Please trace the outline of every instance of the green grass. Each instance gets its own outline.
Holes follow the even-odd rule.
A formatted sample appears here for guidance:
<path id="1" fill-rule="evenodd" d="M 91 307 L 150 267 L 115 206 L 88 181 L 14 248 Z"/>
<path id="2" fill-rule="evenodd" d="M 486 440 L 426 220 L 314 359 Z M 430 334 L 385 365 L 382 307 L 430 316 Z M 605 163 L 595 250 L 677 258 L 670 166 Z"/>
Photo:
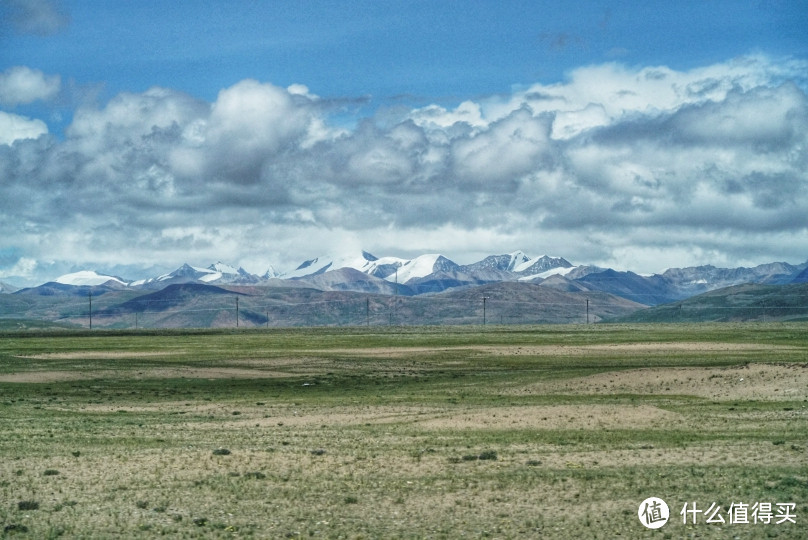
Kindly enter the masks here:
<path id="1" fill-rule="evenodd" d="M 604 538 L 681 537 L 800 538 L 808 516 L 808 444 L 807 325 L 784 324 L 377 328 L 187 331 L 28 331 L 0 333 L 0 525 L 9 537 L 88 537 L 425 538 Z M 685 501 L 728 506 L 733 502 L 795 502 L 798 525 L 683 525 L 678 513 Z M 671 521 L 659 531 L 645 530 L 637 518 L 638 503 L 653 494 L 671 505 Z M 745 394 L 740 377 L 762 386 L 763 394 Z M 669 343 L 702 343 L 704 347 L 670 347 Z M 669 377 L 659 384 L 654 377 L 665 372 Z"/>

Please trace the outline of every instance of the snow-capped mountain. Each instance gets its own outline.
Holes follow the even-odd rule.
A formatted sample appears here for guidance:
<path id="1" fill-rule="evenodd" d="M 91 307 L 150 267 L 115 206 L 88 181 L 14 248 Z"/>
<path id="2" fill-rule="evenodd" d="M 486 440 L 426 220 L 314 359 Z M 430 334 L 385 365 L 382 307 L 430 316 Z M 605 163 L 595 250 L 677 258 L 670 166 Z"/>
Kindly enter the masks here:
<path id="1" fill-rule="evenodd" d="M 193 266 L 186 263 L 172 272 L 153 278 L 132 282 L 130 286 L 146 288 L 160 288 L 170 284 L 194 282 L 225 284 L 251 284 L 260 283 L 264 278 L 251 274 L 242 268 L 236 268 L 221 262 L 217 262 L 205 268 Z"/>
<path id="2" fill-rule="evenodd" d="M 110 282 L 122 286 L 127 286 L 128 283 L 117 277 L 99 274 L 91 270 L 85 270 L 63 275 L 55 279 L 54 282 L 64 285 L 81 286 L 96 286 L 106 284 Z"/>
<path id="3" fill-rule="evenodd" d="M 516 279 L 510 274 L 523 275 L 533 275 L 550 272 L 555 269 L 560 273 L 568 271 L 574 266 L 562 257 L 551 257 L 544 255 L 537 258 L 531 258 L 521 251 L 503 255 L 491 255 L 481 261 L 468 265 L 459 265 L 441 254 L 424 254 L 409 260 L 396 257 L 377 257 L 363 250 L 361 254 L 338 257 L 328 256 L 311 259 L 304 262 L 294 270 L 280 276 L 287 279 L 298 279 L 344 268 L 350 268 L 394 282 L 406 283 L 414 279 L 420 279 L 436 273 L 452 273 L 461 272 L 480 281 L 494 281 Z"/>
<path id="4" fill-rule="evenodd" d="M 450 272 L 460 267 L 459 266 L 440 254 L 426 254 L 407 261 L 393 273 L 386 277 L 387 281 L 397 281 L 398 283 L 405 284 L 411 280 L 424 278 L 432 274 Z"/>
<path id="5" fill-rule="evenodd" d="M 396 269 L 404 265 L 408 261 L 394 257 L 387 257 L 379 258 L 365 251 L 361 251 L 361 253 L 338 256 L 331 255 L 319 257 L 305 261 L 294 270 L 276 276 L 286 279 L 297 279 L 321 274 L 330 271 L 334 271 L 344 268 L 349 268 L 377 277 L 384 278 L 395 273 Z"/>
<path id="6" fill-rule="evenodd" d="M 545 255 L 533 258 L 519 250 L 509 254 L 497 255 L 491 255 L 481 261 L 462 267 L 465 271 L 482 279 L 499 280 L 508 280 L 508 274 L 513 274 L 519 279 L 531 279 L 538 276 L 547 277 L 558 273 L 563 274 L 574 268 L 572 264 L 562 257 L 553 257 Z"/>
<path id="7" fill-rule="evenodd" d="M 530 263 L 532 259 L 526 255 L 521 251 L 517 251 L 509 254 L 497 255 L 491 255 L 478 262 L 465 266 L 470 272 L 515 272 L 519 268 Z"/>
<path id="8" fill-rule="evenodd" d="M 527 261 L 514 269 L 514 272 L 523 275 L 536 275 L 543 274 L 547 276 L 559 273 L 565 274 L 573 269 L 573 265 L 568 261 L 562 257 L 556 257 L 543 255 L 537 258 Z"/>
<path id="9" fill-rule="evenodd" d="M 272 265 L 270 265 L 264 274 L 260 275 L 261 279 L 266 280 L 277 278 L 281 277 L 282 274 L 275 269 Z"/>
<path id="10" fill-rule="evenodd" d="M 165 282 L 177 279 L 183 279 L 187 278 L 194 280 L 205 282 L 209 282 L 214 281 L 223 277 L 222 272 L 215 270 L 215 264 L 213 268 L 206 268 L 194 267 L 186 263 L 178 269 L 170 273 L 162 275 L 157 278 L 157 281 Z"/>

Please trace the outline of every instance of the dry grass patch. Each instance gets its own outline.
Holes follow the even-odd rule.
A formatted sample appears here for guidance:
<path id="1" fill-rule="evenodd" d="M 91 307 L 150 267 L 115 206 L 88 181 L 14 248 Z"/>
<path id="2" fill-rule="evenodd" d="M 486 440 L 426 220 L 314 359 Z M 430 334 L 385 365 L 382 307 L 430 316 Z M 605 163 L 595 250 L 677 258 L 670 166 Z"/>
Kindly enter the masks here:
<path id="1" fill-rule="evenodd" d="M 736 327 L 643 327 L 643 343 L 627 343 L 635 328 L 547 328 L 421 331 L 334 329 L 299 332 L 246 332 L 183 336 L 117 336 L 104 354 L 105 336 L 49 337 L 4 341 L 0 347 L 9 374 L 0 376 L 0 525 L 8 536 L 36 537 L 318 538 L 638 538 L 647 533 L 637 519 L 637 504 L 650 495 L 662 496 L 675 516 L 686 499 L 706 508 L 712 501 L 795 501 L 799 526 L 808 513 L 805 468 L 808 385 L 804 325 L 745 327 L 736 332 L 751 344 L 729 344 Z M 796 527 L 685 527 L 673 519 L 660 536 L 714 538 L 775 533 L 779 539 L 805 537 Z M 784 364 L 764 363 L 767 350 L 778 361 Z"/>

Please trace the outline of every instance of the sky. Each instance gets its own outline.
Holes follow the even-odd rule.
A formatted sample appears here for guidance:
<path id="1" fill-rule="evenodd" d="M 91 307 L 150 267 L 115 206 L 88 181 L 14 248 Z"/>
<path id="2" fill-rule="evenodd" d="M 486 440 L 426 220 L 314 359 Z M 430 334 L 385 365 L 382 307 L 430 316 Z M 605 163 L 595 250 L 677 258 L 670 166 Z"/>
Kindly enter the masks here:
<path id="1" fill-rule="evenodd" d="M 461 264 L 515 251 L 649 274 L 669 268 L 711 264 L 722 267 L 749 266 L 776 261 L 803 263 L 808 253 L 808 0 L 590 1 L 217 1 L 0 0 L 0 281 L 19 285 L 41 282 L 71 271 L 92 269 L 134 280 L 188 264 L 203 266 L 220 261 L 260 274 L 270 267 L 289 271 L 310 257 L 356 253 L 406 257 L 438 252 Z"/>

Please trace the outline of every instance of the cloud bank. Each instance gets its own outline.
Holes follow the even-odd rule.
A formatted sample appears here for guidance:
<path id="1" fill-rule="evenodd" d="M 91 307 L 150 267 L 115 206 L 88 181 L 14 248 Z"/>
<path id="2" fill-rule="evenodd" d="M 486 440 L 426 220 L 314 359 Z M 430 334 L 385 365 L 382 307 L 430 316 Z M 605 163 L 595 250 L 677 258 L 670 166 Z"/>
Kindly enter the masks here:
<path id="1" fill-rule="evenodd" d="M 340 105 L 311 93 L 305 86 L 280 87 L 249 79 L 222 90 L 211 103 L 167 88 L 118 95 L 100 107 L 78 109 L 63 138 L 52 137 L 42 122 L 0 112 L 1 237 L 18 257 L 0 271 L 57 261 L 89 265 L 166 265 L 222 259 L 261 273 L 269 264 L 286 269 L 312 255 L 361 247 L 382 254 L 405 255 L 439 250 L 465 263 L 483 255 L 520 249 L 561 255 L 571 260 L 648 271 L 699 263 L 754 264 L 780 258 L 800 263 L 808 256 L 808 101 L 803 78 L 808 62 L 753 55 L 684 72 L 662 66 L 637 68 L 613 63 L 578 68 L 557 84 L 538 84 L 448 108 L 435 105 L 359 119 L 350 127 L 334 121 Z M 5 105 L 52 96 L 59 79 L 19 67 L 0 76 L 0 103 Z"/>

